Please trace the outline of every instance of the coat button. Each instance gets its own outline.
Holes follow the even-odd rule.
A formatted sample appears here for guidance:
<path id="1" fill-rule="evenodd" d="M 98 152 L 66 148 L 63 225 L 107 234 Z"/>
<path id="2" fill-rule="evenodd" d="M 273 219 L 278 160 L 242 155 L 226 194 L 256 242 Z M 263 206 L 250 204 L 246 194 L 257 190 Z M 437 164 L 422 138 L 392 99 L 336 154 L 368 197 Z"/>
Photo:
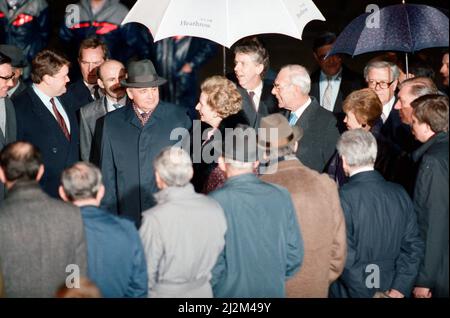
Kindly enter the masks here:
<path id="1" fill-rule="evenodd" d="M 52 147 L 52 152 L 56 154 L 57 153 L 57 149 L 55 146 L 53 149 Z"/>

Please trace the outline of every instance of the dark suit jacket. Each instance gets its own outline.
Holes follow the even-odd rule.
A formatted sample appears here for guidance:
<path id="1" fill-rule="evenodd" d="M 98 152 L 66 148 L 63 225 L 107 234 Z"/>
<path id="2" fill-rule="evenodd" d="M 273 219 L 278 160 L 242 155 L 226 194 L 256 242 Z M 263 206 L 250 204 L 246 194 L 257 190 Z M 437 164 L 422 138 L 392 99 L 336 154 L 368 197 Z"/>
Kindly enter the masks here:
<path id="1" fill-rule="evenodd" d="M 259 105 L 258 108 L 258 112 L 256 112 L 250 97 L 245 89 L 239 86 L 238 89 L 241 95 L 243 100 L 242 107 L 245 114 L 248 119 L 250 126 L 257 129 L 259 125 L 261 118 L 270 114 L 275 113 L 279 111 L 278 104 L 276 99 L 271 93 L 272 88 L 272 84 L 267 81 L 264 81 Z"/>
<path id="2" fill-rule="evenodd" d="M 84 84 L 83 79 L 79 79 L 67 87 L 67 92 L 60 97 L 66 105 L 71 108 L 75 111 L 79 110 L 82 107 L 94 101 L 88 87 Z"/>
<path id="3" fill-rule="evenodd" d="M 25 91 L 13 100 L 16 112 L 17 122 L 17 140 L 23 140 L 31 143 L 40 149 L 45 168 L 45 172 L 41 182 L 43 189 L 49 194 L 54 197 L 58 197 L 58 187 L 60 183 L 60 174 L 66 168 L 79 160 L 79 130 L 76 118 L 75 112 L 69 108 L 59 99 L 67 114 L 70 122 L 70 129 L 71 141 L 67 140 L 54 116 L 48 110 L 36 94 L 31 86 Z"/>
<path id="4" fill-rule="evenodd" d="M 424 244 L 419 235 L 417 219 L 412 202 L 405 190 L 397 184 L 386 182 L 376 170 L 358 173 L 350 178 L 348 183 L 340 189 L 340 198 L 346 222 L 347 236 L 347 259 L 344 271 L 341 276 L 330 288 L 330 297 L 360 297 L 371 298 L 377 290 L 385 291 L 392 288 L 399 291 L 409 297 L 416 278 L 423 255 Z M 373 281 L 372 277 L 376 278 L 378 272 L 379 288 L 365 285 L 367 281 Z"/>
<path id="5" fill-rule="evenodd" d="M 86 275 L 87 269 L 86 261 L 87 257 L 84 230 L 80 211 L 78 207 L 51 198 L 42 191 L 36 182 L 22 182 L 18 181 L 10 190 L 0 208 L 0 265 L 2 269 L 5 283 L 5 294 L 9 297 L 34 297 L 38 298 L 47 297 L 54 297 L 56 291 L 66 280 L 73 271 L 68 265 L 73 264 L 78 266 L 80 275 Z M 71 272 L 66 272 L 67 268 Z"/>
<path id="6" fill-rule="evenodd" d="M 5 97 L 4 102 L 5 100 L 6 123 L 6 128 L 4 133 L 0 128 L 0 151 L 8 144 L 12 142 L 16 141 L 17 134 L 16 119 L 16 115 L 14 107 L 10 99 Z M 6 191 L 3 184 L 4 183 L 0 183 L 0 202 L 2 202 Z"/>
<path id="7" fill-rule="evenodd" d="M 28 86 L 21 80 L 20 79 L 19 85 L 18 87 L 10 97 L 11 98 L 13 98 L 21 94 Z"/>
<path id="8" fill-rule="evenodd" d="M 155 204 L 153 193 L 158 192 L 153 171 L 153 161 L 155 157 L 164 147 L 174 145 L 178 140 L 170 140 L 172 131 L 177 128 L 184 128 L 184 133 L 188 134 L 188 130 L 191 126 L 191 121 L 183 107 L 168 103 L 160 102 L 143 128 L 131 105 L 126 106 L 108 114 L 104 118 L 100 165 L 103 175 L 106 194 L 102 202 L 102 207 L 107 210 L 129 218 L 139 227 L 141 218 L 141 212 L 150 208 Z M 180 138 L 178 134 L 173 138 Z"/>
<path id="9" fill-rule="evenodd" d="M 299 142 L 299 147 L 297 151 L 297 156 L 304 165 L 319 172 L 323 172 L 326 165 L 333 155 L 335 150 L 336 144 L 339 137 L 339 132 L 336 125 L 336 120 L 332 113 L 321 107 L 315 98 L 311 97 L 312 101 L 301 116 L 296 125 L 303 129 L 304 134 L 303 135 Z M 289 118 L 290 113 L 287 117 Z"/>
<path id="10" fill-rule="evenodd" d="M 360 75 L 352 71 L 343 65 L 342 68 L 342 77 L 341 82 L 336 100 L 334 106 L 333 112 L 336 117 L 339 130 L 341 132 L 345 131 L 346 126 L 343 122 L 345 115 L 343 111 L 342 106 L 343 102 L 348 95 L 354 91 L 358 90 L 365 87 L 364 78 Z M 310 95 L 315 97 L 320 104 L 320 69 L 311 74 L 311 88 Z"/>

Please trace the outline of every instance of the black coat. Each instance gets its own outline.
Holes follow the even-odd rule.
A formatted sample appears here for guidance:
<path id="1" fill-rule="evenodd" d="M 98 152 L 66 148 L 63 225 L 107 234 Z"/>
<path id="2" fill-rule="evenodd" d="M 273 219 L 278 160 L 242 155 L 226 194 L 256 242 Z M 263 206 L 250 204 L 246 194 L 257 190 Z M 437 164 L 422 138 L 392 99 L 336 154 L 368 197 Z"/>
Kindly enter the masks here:
<path id="1" fill-rule="evenodd" d="M 211 129 L 211 126 L 201 121 L 201 125 L 194 125 L 191 134 L 191 155 L 193 162 L 194 174 L 191 182 L 194 186 L 196 192 L 204 192 L 205 183 L 213 170 L 217 167 L 217 163 L 224 144 L 225 132 L 226 128 L 235 128 L 239 125 L 249 125 L 248 119 L 243 111 L 241 111 L 222 120 L 215 134 L 209 139 L 205 143 L 203 139 L 199 142 L 194 140 L 201 137 L 207 129 Z M 204 155 L 209 155 L 212 161 L 206 160 L 205 159 Z"/>
<path id="2" fill-rule="evenodd" d="M 158 191 L 153 170 L 153 160 L 163 148 L 177 143 L 179 135 L 171 136 L 174 129 L 181 128 L 187 134 L 191 126 L 191 122 L 184 109 L 176 105 L 160 102 L 143 128 L 130 104 L 107 114 L 104 118 L 102 140 L 100 164 L 106 189 L 106 193 L 102 203 L 102 208 L 130 219 L 140 226 L 141 212 L 150 208 L 155 204 L 153 194 Z"/>
<path id="3" fill-rule="evenodd" d="M 430 288 L 432 292 L 433 297 L 449 297 L 449 151 L 449 144 L 448 133 L 439 133 L 433 137 L 418 149 L 413 155 L 414 160 L 420 162 L 414 194 L 414 206 L 418 217 L 420 233 L 425 242 L 425 257 L 420 269 L 416 284 L 417 286 Z"/>
<path id="4" fill-rule="evenodd" d="M 79 129 L 74 111 L 68 107 L 59 99 L 65 110 L 68 116 L 70 124 L 70 141 L 67 140 L 53 114 L 49 111 L 36 94 L 31 86 L 21 94 L 13 99 L 16 113 L 17 127 L 17 140 L 27 141 L 39 148 L 45 168 L 45 172 L 40 182 L 44 190 L 53 197 L 59 197 L 58 192 L 58 187 L 60 183 L 60 176 L 63 170 L 79 160 Z"/>
<path id="5" fill-rule="evenodd" d="M 385 291 L 392 288 L 409 297 L 412 290 L 423 254 L 424 245 L 419 235 L 417 220 L 412 202 L 408 195 L 403 188 L 396 184 L 385 181 L 377 171 L 368 171 L 355 174 L 340 190 L 340 198 L 346 222 L 347 238 L 347 261 L 342 275 L 330 288 L 330 297 L 372 297 L 377 290 Z M 379 270 L 379 286 L 371 288 L 367 286 L 367 282 L 373 282 L 376 275 L 375 264 Z"/>
<path id="6" fill-rule="evenodd" d="M 339 137 L 339 132 L 336 125 L 336 120 L 332 113 L 321 107 L 315 98 L 311 97 L 312 101 L 300 117 L 296 124 L 298 126 L 302 128 L 304 133 L 299 142 L 299 146 L 297 152 L 297 156 L 304 165 L 319 172 L 323 172 L 327 164 L 333 155 L 335 151 L 336 144 Z M 290 114 L 287 114 L 288 119 Z"/>

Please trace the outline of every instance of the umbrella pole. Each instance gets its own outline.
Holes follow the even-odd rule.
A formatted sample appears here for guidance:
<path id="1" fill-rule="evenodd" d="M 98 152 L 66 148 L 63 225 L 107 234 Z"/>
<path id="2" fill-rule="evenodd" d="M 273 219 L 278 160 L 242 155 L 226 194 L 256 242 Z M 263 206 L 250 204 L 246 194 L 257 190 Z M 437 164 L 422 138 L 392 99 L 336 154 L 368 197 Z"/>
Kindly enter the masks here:
<path id="1" fill-rule="evenodd" d="M 225 46 L 221 47 L 223 48 L 223 76 L 226 76 L 226 48 Z"/>
<path id="2" fill-rule="evenodd" d="M 408 53 L 405 53 L 405 65 L 406 75 L 406 79 L 410 78 L 409 77 L 409 73 L 408 60 Z"/>

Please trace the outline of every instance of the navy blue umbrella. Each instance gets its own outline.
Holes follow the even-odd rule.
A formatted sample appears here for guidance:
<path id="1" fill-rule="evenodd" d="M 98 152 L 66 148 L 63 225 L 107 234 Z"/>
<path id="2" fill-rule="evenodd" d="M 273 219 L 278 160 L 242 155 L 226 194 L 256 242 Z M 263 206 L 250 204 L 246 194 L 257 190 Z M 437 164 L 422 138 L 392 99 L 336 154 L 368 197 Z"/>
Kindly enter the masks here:
<path id="1" fill-rule="evenodd" d="M 412 53 L 426 48 L 439 47 L 449 47 L 449 18 L 443 13 L 437 9 L 426 5 L 408 4 L 400 4 L 385 7 L 374 13 L 366 13 L 353 20 L 343 31 L 338 37 L 333 47 L 327 56 L 339 53 L 345 53 L 353 56 L 369 52 L 384 51 L 399 51 L 408 53 Z"/>

